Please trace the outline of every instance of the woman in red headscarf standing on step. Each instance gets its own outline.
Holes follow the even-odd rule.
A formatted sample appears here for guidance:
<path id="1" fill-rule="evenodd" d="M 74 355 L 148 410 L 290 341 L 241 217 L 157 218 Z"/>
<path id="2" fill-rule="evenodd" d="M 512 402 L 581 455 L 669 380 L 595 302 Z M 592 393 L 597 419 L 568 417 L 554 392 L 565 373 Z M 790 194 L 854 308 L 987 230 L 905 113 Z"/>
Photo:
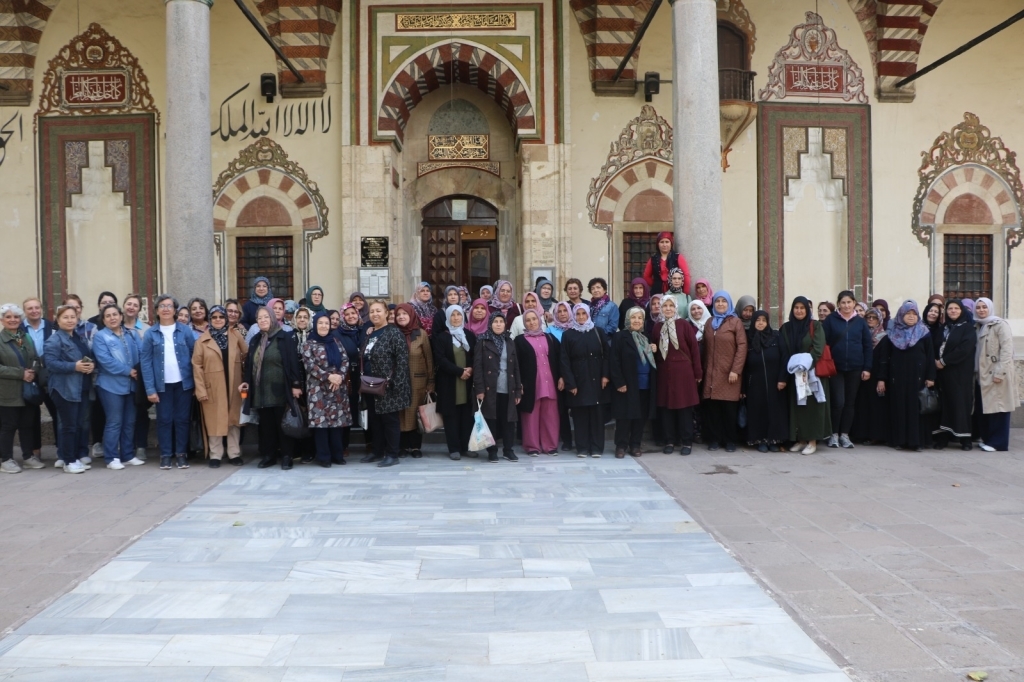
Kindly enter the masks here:
<path id="1" fill-rule="evenodd" d="M 658 234 L 658 253 L 651 257 L 645 267 L 643 277 L 650 287 L 650 294 L 661 294 L 667 292 L 669 288 L 670 274 L 674 268 L 678 268 L 684 273 L 683 293 L 690 294 L 691 278 L 687 263 L 683 256 L 673 250 L 673 233 L 665 231 Z"/>

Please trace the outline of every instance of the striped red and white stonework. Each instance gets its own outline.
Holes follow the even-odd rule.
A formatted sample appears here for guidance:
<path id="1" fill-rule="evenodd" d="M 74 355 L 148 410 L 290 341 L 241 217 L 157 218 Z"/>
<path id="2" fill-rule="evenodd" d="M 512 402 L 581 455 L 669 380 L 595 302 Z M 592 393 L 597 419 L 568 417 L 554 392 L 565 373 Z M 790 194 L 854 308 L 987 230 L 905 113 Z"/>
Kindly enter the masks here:
<path id="1" fill-rule="evenodd" d="M 292 62 L 308 84 L 325 84 L 327 59 L 341 9 L 341 0 L 261 0 L 257 6 L 268 31 L 283 52 Z M 297 79 L 285 65 L 278 61 L 279 81 L 284 86 L 297 83 Z"/>
<path id="2" fill-rule="evenodd" d="M 230 182 L 215 199 L 214 212 L 214 230 L 238 227 L 296 227 L 301 225 L 304 230 L 318 230 L 320 224 L 315 204 L 305 187 L 293 178 L 277 169 L 257 168 L 247 171 Z"/>
<path id="3" fill-rule="evenodd" d="M 40 40 L 48 19 L 60 0 L 0 0 L 0 80 L 8 87 L 7 91 L 0 93 L 4 101 L 19 104 L 28 104 L 31 98 L 35 64 Z"/>

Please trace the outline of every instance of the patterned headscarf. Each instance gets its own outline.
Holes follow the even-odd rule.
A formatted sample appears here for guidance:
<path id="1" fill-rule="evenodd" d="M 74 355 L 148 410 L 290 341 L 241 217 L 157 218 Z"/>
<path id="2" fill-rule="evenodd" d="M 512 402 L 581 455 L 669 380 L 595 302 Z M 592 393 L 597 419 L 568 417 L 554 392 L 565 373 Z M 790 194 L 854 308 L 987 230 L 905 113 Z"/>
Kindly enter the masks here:
<path id="1" fill-rule="evenodd" d="M 728 292 L 724 291 L 718 291 L 713 294 L 713 301 L 723 297 L 728 302 L 727 310 L 723 313 L 718 313 L 713 306 L 712 311 L 712 327 L 716 331 L 726 319 L 731 316 L 736 317 L 733 302 L 731 297 Z"/>
<path id="2" fill-rule="evenodd" d="M 552 322 L 552 326 L 563 331 L 573 328 L 573 309 L 571 304 L 566 301 L 557 301 L 552 311 L 553 320 Z M 563 307 L 569 312 L 569 320 L 566 322 L 559 322 L 557 314 L 559 307 Z"/>
<path id="3" fill-rule="evenodd" d="M 675 300 L 670 297 L 666 297 L 663 301 L 662 312 L 663 321 L 659 341 L 659 346 L 663 359 L 667 357 L 670 344 L 674 349 L 679 350 L 679 343 L 676 322 L 679 319 L 677 310 L 672 316 L 668 316 L 665 311 L 665 303 L 671 301 L 673 305 L 670 307 L 675 308 Z"/>
<path id="4" fill-rule="evenodd" d="M 432 324 L 433 318 L 437 311 L 432 298 L 425 302 L 420 300 L 419 295 L 424 289 L 431 290 L 431 285 L 423 280 L 416 287 L 413 297 L 408 303 L 413 309 L 414 315 L 419 318 L 421 326 L 425 329 L 429 329 Z"/>
<path id="5" fill-rule="evenodd" d="M 503 352 L 506 341 L 510 341 L 509 330 L 507 325 L 502 333 L 498 334 L 493 331 L 493 322 L 499 318 L 504 322 L 504 317 L 500 312 L 496 311 L 490 314 L 488 321 L 488 329 L 477 337 L 482 340 L 490 340 L 496 345 L 499 355 Z"/>
<path id="6" fill-rule="evenodd" d="M 459 304 L 463 309 L 464 313 L 468 313 L 471 307 L 472 303 L 468 288 L 464 286 L 460 286 L 456 288 L 459 293 Z"/>
<path id="7" fill-rule="evenodd" d="M 682 290 L 685 285 L 685 273 L 679 268 L 674 268 L 669 272 L 668 293 L 673 294 L 681 294 L 686 293 Z M 683 278 L 683 284 L 678 287 L 673 287 L 671 282 L 673 277 L 676 273 L 680 274 Z"/>
<path id="8" fill-rule="evenodd" d="M 664 298 L 664 294 L 653 294 L 648 302 L 647 308 L 651 311 L 650 318 L 652 322 L 657 323 L 664 322 L 664 318 L 661 312 L 661 304 Z M 658 313 L 653 313 L 653 305 L 656 300 L 658 303 Z"/>
<path id="9" fill-rule="evenodd" d="M 453 345 L 460 346 L 467 352 L 470 350 L 468 340 L 465 334 L 466 324 L 465 317 L 465 313 L 460 305 L 450 305 L 445 309 L 446 321 L 445 319 L 446 326 L 453 339 Z M 451 324 L 451 317 L 454 311 L 460 312 L 463 316 L 463 323 L 456 327 Z"/>
<path id="10" fill-rule="evenodd" d="M 911 347 L 925 337 L 930 335 L 929 329 L 923 322 L 917 303 L 912 300 L 908 300 L 900 306 L 894 322 L 894 326 L 889 335 L 890 340 L 897 349 L 904 350 Z M 913 325 L 907 325 L 904 321 L 904 316 L 911 311 L 917 313 L 918 321 Z"/>
<path id="11" fill-rule="evenodd" d="M 403 303 L 396 306 L 396 325 L 403 334 L 406 340 L 407 346 L 411 347 L 412 343 L 412 336 L 415 331 L 422 329 L 421 319 L 411 303 Z M 405 311 L 410 319 L 409 323 L 404 326 L 397 322 L 397 312 Z"/>
<path id="12" fill-rule="evenodd" d="M 208 318 L 209 324 L 207 328 L 211 336 L 221 350 L 226 350 L 228 346 L 228 336 L 229 326 L 227 320 L 227 315 L 226 310 L 223 306 L 215 305 L 209 311 Z M 211 317 L 217 313 L 223 315 L 225 319 L 225 324 L 220 329 L 216 329 L 212 324 Z"/>
<path id="13" fill-rule="evenodd" d="M 573 306 L 571 319 L 572 323 L 572 329 L 584 333 L 594 329 L 594 324 L 591 318 L 591 313 L 590 308 L 585 304 L 581 303 Z M 586 322 L 581 324 L 576 321 L 576 313 L 581 310 L 584 311 L 587 317 Z"/>
<path id="14" fill-rule="evenodd" d="M 879 309 L 870 306 L 865 313 L 865 322 L 869 317 L 873 317 L 878 320 L 878 324 L 872 328 L 869 326 L 872 340 L 873 348 L 877 346 L 888 334 L 884 325 L 882 313 Z"/>
<path id="15" fill-rule="evenodd" d="M 484 333 L 488 329 L 490 312 L 488 308 L 488 302 L 482 298 L 477 298 L 472 304 L 469 311 L 466 315 L 466 320 L 464 324 L 467 329 L 477 335 Z M 472 316 L 473 309 L 478 306 L 483 307 L 486 314 L 484 318 L 478 321 L 474 320 Z"/>
<path id="16" fill-rule="evenodd" d="M 655 363 L 654 356 L 650 347 L 650 342 L 643 331 L 646 314 L 643 308 L 639 306 L 633 306 L 626 311 L 626 328 L 631 334 L 642 363 L 651 365 L 653 367 Z M 630 322 L 631 318 L 635 313 L 639 313 L 642 319 L 641 330 L 633 330 Z"/>
<path id="17" fill-rule="evenodd" d="M 273 297 L 273 295 L 269 279 L 260 275 L 253 280 L 253 292 L 250 298 L 252 302 L 259 306 L 265 306 Z M 256 295 L 255 290 L 256 283 L 262 282 L 261 281 L 267 284 L 267 294 L 261 297 Z"/>
<path id="18" fill-rule="evenodd" d="M 490 299 L 489 304 L 492 309 L 501 311 L 503 313 L 515 305 L 514 298 L 514 288 L 510 282 L 505 280 L 498 280 L 495 285 L 492 298 Z M 502 287 L 507 284 L 509 286 L 511 295 L 507 303 L 499 301 L 499 293 Z"/>

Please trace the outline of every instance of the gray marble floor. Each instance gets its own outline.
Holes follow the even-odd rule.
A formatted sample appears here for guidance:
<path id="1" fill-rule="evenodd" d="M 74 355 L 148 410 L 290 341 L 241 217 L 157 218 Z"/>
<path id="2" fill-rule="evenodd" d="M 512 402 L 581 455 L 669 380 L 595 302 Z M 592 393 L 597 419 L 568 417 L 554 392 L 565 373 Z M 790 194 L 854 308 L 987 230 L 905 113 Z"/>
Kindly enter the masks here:
<path id="1" fill-rule="evenodd" d="M 750 682 L 848 682 L 848 678 L 762 589 L 631 459 L 524 458 L 519 463 L 451 462 L 435 456 L 386 469 L 356 464 L 328 469 L 302 466 L 288 472 L 245 467 L 143 538 L 0 643 L 0 680 L 149 681 L 471 682 L 588 682 L 746 680 Z"/>

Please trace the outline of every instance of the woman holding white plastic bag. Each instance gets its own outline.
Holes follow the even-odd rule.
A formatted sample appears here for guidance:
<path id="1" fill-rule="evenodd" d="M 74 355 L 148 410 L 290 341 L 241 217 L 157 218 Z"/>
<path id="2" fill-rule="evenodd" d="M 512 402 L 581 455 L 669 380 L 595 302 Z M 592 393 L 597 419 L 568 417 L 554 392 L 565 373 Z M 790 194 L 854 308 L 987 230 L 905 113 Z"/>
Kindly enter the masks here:
<path id="1" fill-rule="evenodd" d="M 507 332 L 505 317 L 498 311 L 491 313 L 488 330 L 479 336 L 473 366 L 474 392 L 496 444 L 487 448 L 490 462 L 495 463 L 499 461 L 496 442 L 500 437 L 503 442 L 503 458 L 509 461 L 519 461 L 513 450 L 516 433 L 514 423 L 518 421 L 517 406 L 523 393 L 515 346 Z"/>

